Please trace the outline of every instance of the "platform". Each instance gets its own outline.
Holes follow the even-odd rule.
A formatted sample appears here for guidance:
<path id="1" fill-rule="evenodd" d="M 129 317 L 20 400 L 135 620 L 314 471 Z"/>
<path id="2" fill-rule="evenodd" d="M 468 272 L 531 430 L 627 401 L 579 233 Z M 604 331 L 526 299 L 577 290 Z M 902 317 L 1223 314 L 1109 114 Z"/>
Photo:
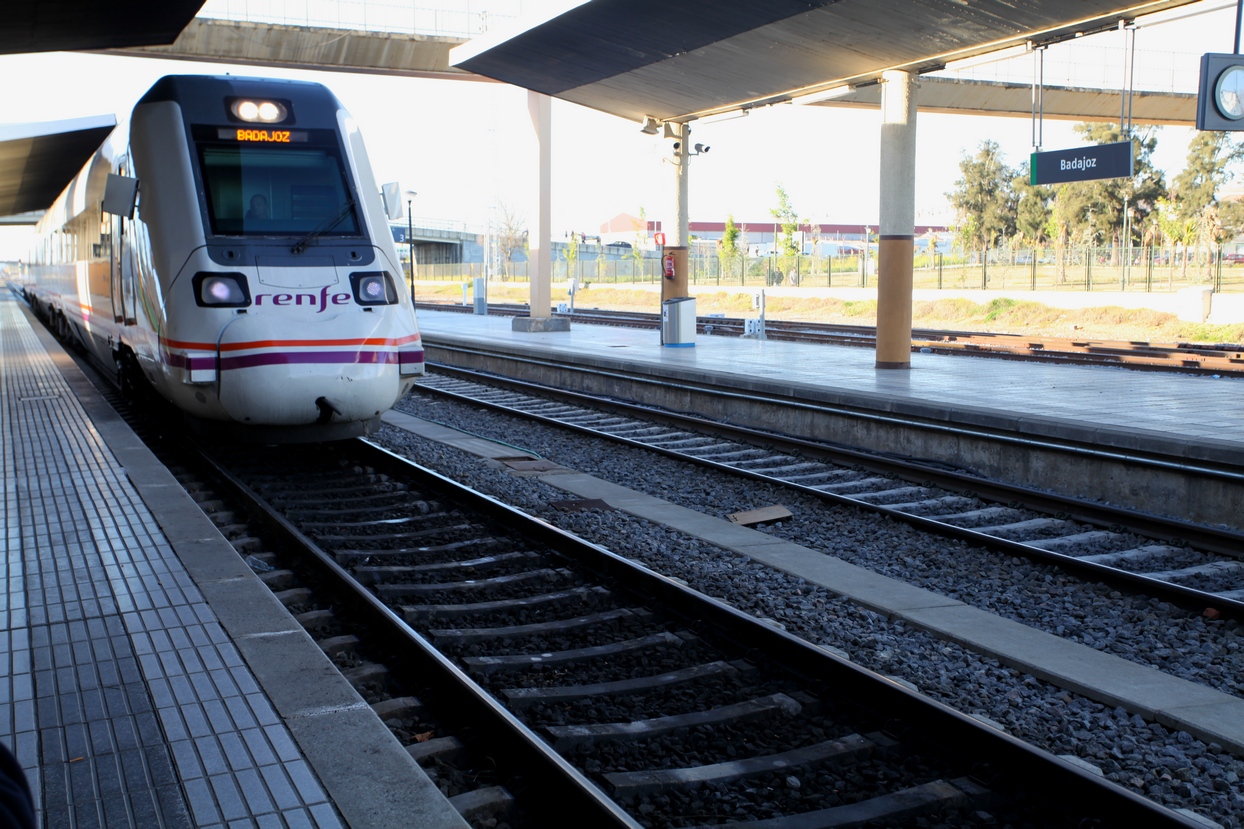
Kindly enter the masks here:
<path id="1" fill-rule="evenodd" d="M 872 348 L 697 334 L 694 348 L 664 348 L 657 331 L 572 322 L 569 332 L 527 333 L 513 331 L 509 317 L 420 310 L 418 319 L 430 363 L 480 368 L 493 361 L 502 373 L 540 381 L 542 366 L 554 364 L 602 373 L 588 390 L 584 371 L 575 379 L 588 393 L 638 398 L 647 392 L 634 377 L 667 380 L 686 388 L 684 399 L 669 391 L 661 405 L 686 409 L 698 385 L 763 395 L 795 405 L 749 413 L 742 401 L 698 403 L 720 407 L 710 414 L 737 423 L 865 448 L 952 463 L 1005 482 L 1043 486 L 1059 492 L 1160 512 L 1163 504 L 1177 504 L 1187 520 L 1240 525 L 1244 495 L 1244 379 L 913 352 L 910 370 L 878 370 Z M 1075 447 L 1108 448 L 1115 461 L 1083 455 L 1077 461 Z M 1150 462 L 1143 481 L 1136 470 L 1138 457 Z M 814 417 L 803 404 L 819 407 Z"/>
<path id="2" fill-rule="evenodd" d="M 1044 421 L 1063 435 L 1074 425 L 1077 434 L 1127 446 L 1135 443 L 1127 435 L 1142 435 L 1150 446 L 1170 454 L 1196 456 L 1199 446 L 1218 461 L 1224 452 L 1244 466 L 1244 380 L 1088 366 L 1073 366 L 948 355 L 912 353 L 910 370 L 876 370 L 874 350 L 867 348 L 697 334 L 694 348 L 662 348 L 658 331 L 573 323 L 569 332 L 529 333 L 511 331 L 511 318 L 419 310 L 422 337 L 428 345 L 460 342 L 523 355 L 551 354 L 568 361 L 601 366 L 625 364 L 672 377 L 703 375 L 739 389 L 785 393 L 804 391 L 814 398 L 859 404 L 882 411 L 905 411 L 934 419 L 969 420 L 1031 433 Z"/>
<path id="3" fill-rule="evenodd" d="M 467 826 L 396 740 L 163 467 L 129 430 L 42 327 L 32 327 L 24 306 L 7 291 L 0 292 L 0 430 L 6 547 L 4 604 L 0 609 L 0 740 L 12 749 L 26 771 L 44 827 L 463 827 Z"/>

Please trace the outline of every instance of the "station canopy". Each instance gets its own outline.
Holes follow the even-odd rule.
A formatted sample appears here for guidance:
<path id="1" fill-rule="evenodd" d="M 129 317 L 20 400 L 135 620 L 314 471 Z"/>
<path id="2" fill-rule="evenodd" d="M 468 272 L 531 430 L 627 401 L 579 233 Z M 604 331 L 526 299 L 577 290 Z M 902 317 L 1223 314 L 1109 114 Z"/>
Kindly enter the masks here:
<path id="1" fill-rule="evenodd" d="M 115 126 L 115 116 L 109 115 L 61 121 L 14 125 L 0 125 L 0 217 L 47 209 L 101 145 Z"/>
<path id="2" fill-rule="evenodd" d="M 99 49 L 171 43 L 203 5 L 204 0 L 119 0 L 110 3 L 97 0 L 12 0 L 0 16 L 0 54 Z M 0 217 L 47 208 L 98 148 L 115 125 L 115 118 L 111 115 L 37 124 L 0 124 Z M 107 84 L 107 78 L 82 78 L 81 84 Z"/>
<path id="3" fill-rule="evenodd" d="M 0 54 L 85 50 L 172 43 L 201 7 L 205 0 L 115 0 L 109 3 L 98 0 L 10 0 L 0 18 Z"/>
<path id="4" fill-rule="evenodd" d="M 921 74 L 941 70 L 949 63 L 1002 50 L 1043 45 L 1117 28 L 1123 22 L 1195 2 L 1189 0 L 864 0 L 593 0 L 570 5 L 517 31 L 492 33 L 452 50 L 451 61 L 462 69 L 632 120 L 689 121 L 721 113 L 778 103 L 842 88 L 844 92 L 876 84 L 888 69 Z"/>

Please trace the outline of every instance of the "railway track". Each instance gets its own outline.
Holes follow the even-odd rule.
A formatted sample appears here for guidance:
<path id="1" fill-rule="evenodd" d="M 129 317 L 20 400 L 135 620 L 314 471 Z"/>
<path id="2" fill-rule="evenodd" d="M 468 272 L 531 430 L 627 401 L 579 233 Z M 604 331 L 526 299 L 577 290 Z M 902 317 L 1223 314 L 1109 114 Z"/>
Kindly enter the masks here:
<path id="1" fill-rule="evenodd" d="M 229 448 L 218 459 L 169 460 L 196 500 L 474 826 L 719 826 L 741 821 L 774 829 L 862 825 L 960 826 L 1020 823 L 1031 826 L 1197 826 L 1186 818 L 761 622 L 368 444 L 359 440 L 343 445 L 265 450 Z M 176 425 L 139 423 L 147 441 L 170 450 L 158 433 L 182 434 Z"/>
<path id="2" fill-rule="evenodd" d="M 477 723 L 475 752 L 483 751 L 514 773 L 530 825 L 713 826 L 762 817 L 768 827 L 855 825 L 870 820 L 886 825 L 987 825 L 995 821 L 1070 827 L 1088 818 L 1104 825 L 1190 825 L 1183 818 L 761 622 L 368 444 L 355 442 L 319 451 L 227 451 L 212 461 L 222 482 L 269 531 L 281 533 L 286 556 L 315 564 L 328 604 L 365 609 L 370 645 L 465 707 L 453 719 Z M 1041 793 L 1059 791 L 1054 805 Z"/>
<path id="3" fill-rule="evenodd" d="M 912 351 L 1072 364 L 1105 365 L 1141 370 L 1159 370 L 1211 375 L 1244 373 L 1244 346 L 1233 344 L 1212 345 L 1176 343 L 1169 344 L 1047 337 L 1035 338 L 1020 335 L 926 329 L 912 329 Z M 765 328 L 768 339 L 875 348 L 875 327 L 774 320 L 767 320 Z M 592 309 L 561 315 L 582 323 L 650 329 L 659 329 L 661 315 L 639 312 L 603 311 Z M 745 325 L 743 318 L 697 317 L 697 334 L 743 337 Z M 489 313 L 513 316 L 529 313 L 525 305 L 489 304 Z M 443 311 L 470 312 L 470 308 L 460 305 L 421 303 L 417 307 Z"/>
<path id="4" fill-rule="evenodd" d="M 909 523 L 922 530 L 976 544 L 999 553 L 1050 562 L 1081 576 L 1164 599 L 1185 608 L 1239 618 L 1244 616 L 1244 534 L 1146 514 L 998 482 L 942 466 L 784 436 L 672 412 L 453 369 L 439 367 L 419 384 L 418 389 L 655 451 L 671 457 L 795 489 L 832 502 L 849 504 Z"/>
<path id="5" fill-rule="evenodd" d="M 75 355 L 75 361 L 110 404 L 167 468 L 243 559 L 310 636 L 450 802 L 475 829 L 528 826 L 528 814 L 512 793 L 523 789 L 522 775 L 503 777 L 492 758 L 466 748 L 487 718 L 459 719 L 463 708 L 454 688 L 428 683 L 410 662 L 382 636 L 374 636 L 375 622 L 363 608 L 352 608 L 346 596 L 324 588 L 324 579 L 284 541 L 280 533 L 269 532 L 221 482 L 197 446 L 185 441 L 181 417 L 140 388 L 138 399 L 125 397 L 98 372 L 93 364 Z M 349 502 L 348 494 L 338 500 Z"/>

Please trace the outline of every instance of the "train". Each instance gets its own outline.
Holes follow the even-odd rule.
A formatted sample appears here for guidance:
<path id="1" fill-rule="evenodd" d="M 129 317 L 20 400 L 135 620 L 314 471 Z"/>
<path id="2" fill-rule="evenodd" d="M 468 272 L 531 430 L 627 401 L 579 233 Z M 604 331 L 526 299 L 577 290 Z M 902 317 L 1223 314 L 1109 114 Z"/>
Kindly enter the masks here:
<path id="1" fill-rule="evenodd" d="M 20 278 L 20 291 L 43 322 L 106 367 L 125 391 L 145 386 L 176 408 L 196 431 L 268 442 L 330 441 L 368 434 L 424 371 L 424 353 L 411 295 L 358 126 L 330 90 L 318 83 L 223 76 L 172 75 L 161 78 L 145 93 L 39 221 L 34 248 Z"/>

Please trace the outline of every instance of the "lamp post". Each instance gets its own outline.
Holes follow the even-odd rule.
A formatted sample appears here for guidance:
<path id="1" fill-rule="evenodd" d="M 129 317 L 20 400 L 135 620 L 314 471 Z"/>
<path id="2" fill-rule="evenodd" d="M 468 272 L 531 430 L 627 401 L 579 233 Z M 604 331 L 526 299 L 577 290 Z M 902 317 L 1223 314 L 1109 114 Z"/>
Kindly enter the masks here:
<path id="1" fill-rule="evenodd" d="M 407 201 L 407 207 L 408 229 L 407 235 L 409 266 L 410 270 L 409 281 L 410 292 L 413 305 L 415 292 L 414 288 L 415 266 L 413 236 L 413 219 L 411 209 L 413 198 L 418 194 L 414 191 L 406 191 Z"/>
<path id="2" fill-rule="evenodd" d="M 1123 274 L 1120 282 L 1126 292 L 1129 273 L 1132 267 L 1132 212 L 1126 208 L 1131 195 L 1124 195 L 1123 200 Z"/>

